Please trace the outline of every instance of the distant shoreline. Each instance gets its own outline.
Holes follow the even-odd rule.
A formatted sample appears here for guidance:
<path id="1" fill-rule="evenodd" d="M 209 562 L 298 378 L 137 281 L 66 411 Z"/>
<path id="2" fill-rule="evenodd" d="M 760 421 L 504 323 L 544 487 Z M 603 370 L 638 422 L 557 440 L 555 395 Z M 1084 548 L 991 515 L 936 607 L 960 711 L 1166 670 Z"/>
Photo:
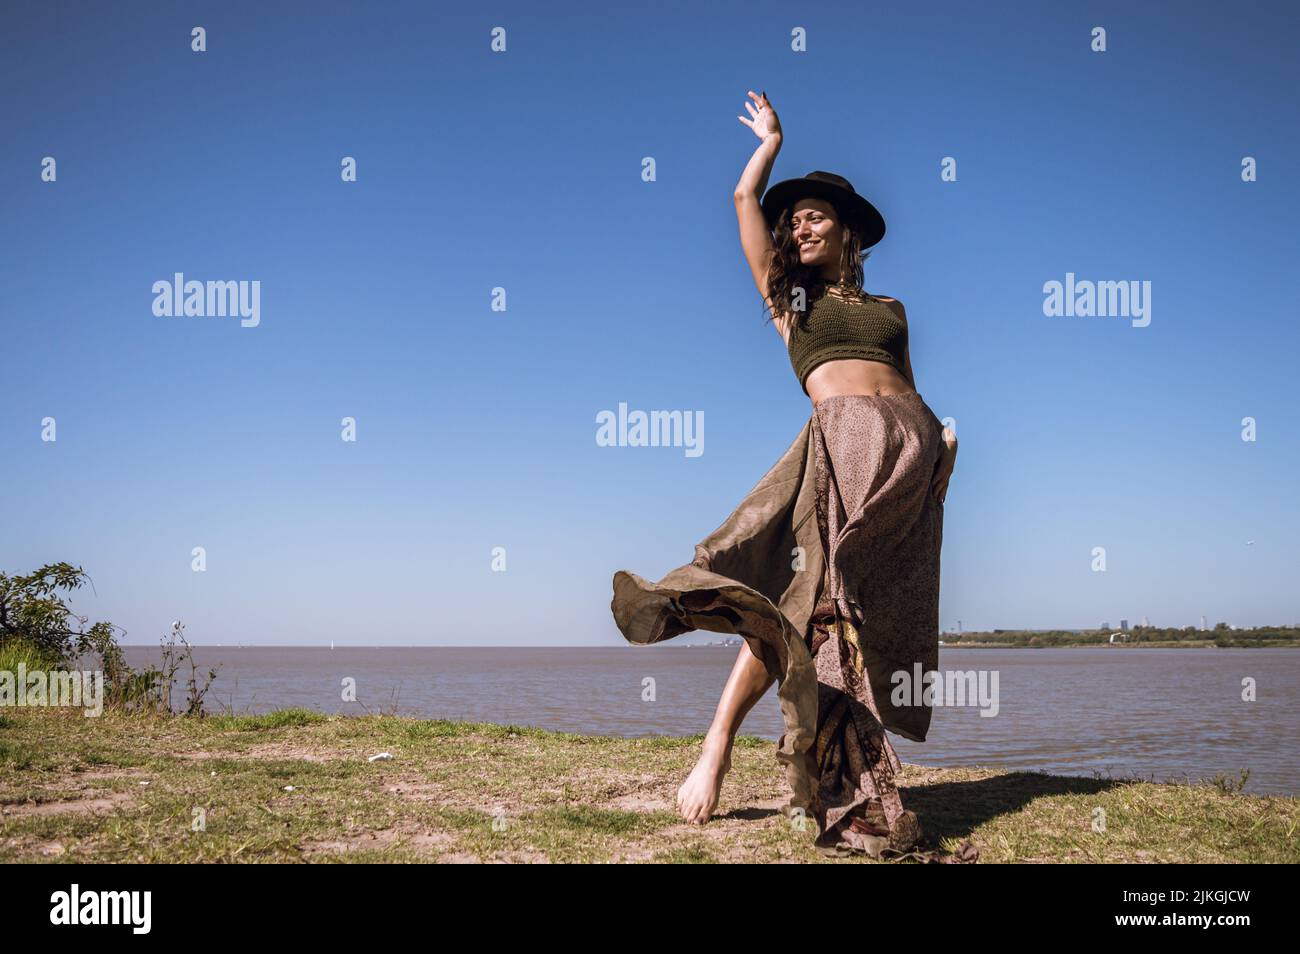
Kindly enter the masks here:
<path id="1" fill-rule="evenodd" d="M 1176 648 L 1191 649 L 1240 649 L 1275 648 L 1300 649 L 1300 641 L 1259 642 L 1247 644 L 1222 646 L 1212 641 L 1172 641 L 1129 643 L 1059 643 L 1032 645 L 1017 643 L 1011 644 L 990 642 L 940 641 L 941 648 L 1004 649 L 1071 649 L 1086 648 L 1119 649 L 1155 648 L 1164 649 Z"/>
<path id="2" fill-rule="evenodd" d="M 997 630 L 962 633 L 941 633 L 939 637 L 942 647 L 959 646 L 969 648 L 1223 648 L 1300 648 L 1300 627 L 1259 627 L 1248 629 L 1234 629 L 1221 625 L 1213 629 L 1163 629 L 1141 626 L 1132 629 L 1076 631 Z"/>

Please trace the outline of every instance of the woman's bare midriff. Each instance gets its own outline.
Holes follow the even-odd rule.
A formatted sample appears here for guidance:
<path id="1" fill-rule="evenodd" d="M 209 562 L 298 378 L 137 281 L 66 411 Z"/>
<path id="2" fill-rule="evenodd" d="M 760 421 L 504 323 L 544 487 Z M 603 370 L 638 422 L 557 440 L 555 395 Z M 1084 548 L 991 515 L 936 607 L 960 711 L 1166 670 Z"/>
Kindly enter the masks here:
<path id="1" fill-rule="evenodd" d="M 839 359 L 826 362 L 814 368 L 805 381 L 805 388 L 814 405 L 830 397 L 849 395 L 885 395 L 911 393 L 915 390 L 906 377 L 886 362 L 857 359 Z"/>
<path id="2" fill-rule="evenodd" d="M 847 358 L 827 361 L 814 368 L 805 379 L 804 386 L 814 406 L 830 397 L 853 395 L 884 395 L 914 393 L 915 389 L 909 379 L 890 364 L 882 361 Z M 786 313 L 773 323 L 788 349 L 794 314 Z M 893 309 L 895 299 L 877 296 L 878 300 L 886 303 Z M 765 299 L 770 308 L 770 300 Z"/>

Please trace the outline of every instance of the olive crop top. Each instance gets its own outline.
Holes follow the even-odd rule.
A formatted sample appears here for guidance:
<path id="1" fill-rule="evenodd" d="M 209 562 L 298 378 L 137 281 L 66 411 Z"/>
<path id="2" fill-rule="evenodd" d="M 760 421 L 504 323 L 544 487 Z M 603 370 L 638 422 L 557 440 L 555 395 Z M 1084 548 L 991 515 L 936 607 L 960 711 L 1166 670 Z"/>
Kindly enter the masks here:
<path id="1" fill-rule="evenodd" d="M 788 343 L 789 356 L 795 373 L 807 394 L 805 382 L 812 370 L 826 361 L 848 358 L 882 361 L 889 364 L 905 376 L 905 351 L 908 341 L 908 327 L 886 303 L 876 300 L 849 301 L 828 292 L 814 302 L 806 315 L 798 315 L 792 323 Z"/>

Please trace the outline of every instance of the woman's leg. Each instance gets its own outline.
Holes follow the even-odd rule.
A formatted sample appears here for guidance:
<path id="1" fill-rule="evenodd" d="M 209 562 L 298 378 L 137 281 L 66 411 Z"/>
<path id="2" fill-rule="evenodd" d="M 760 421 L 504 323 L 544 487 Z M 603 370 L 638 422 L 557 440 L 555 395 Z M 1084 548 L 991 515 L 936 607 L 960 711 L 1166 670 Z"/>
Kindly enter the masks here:
<path id="1" fill-rule="evenodd" d="M 677 793 L 678 812 L 689 822 L 702 823 L 708 820 L 717 804 L 723 778 L 730 767 L 730 754 L 734 737 L 746 715 L 775 682 L 760 659 L 754 655 L 746 642 L 741 648 L 721 696 L 712 722 L 706 735 L 700 759 Z"/>

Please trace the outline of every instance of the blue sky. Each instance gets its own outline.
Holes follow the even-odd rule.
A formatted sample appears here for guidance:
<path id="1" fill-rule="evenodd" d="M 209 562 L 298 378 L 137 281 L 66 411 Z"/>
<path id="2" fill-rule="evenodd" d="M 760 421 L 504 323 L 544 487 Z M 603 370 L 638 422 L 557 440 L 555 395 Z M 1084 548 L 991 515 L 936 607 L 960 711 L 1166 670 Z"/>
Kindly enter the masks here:
<path id="1" fill-rule="evenodd" d="M 0 303 L 6 379 L 0 414 L 0 569 L 18 573 L 57 559 L 84 565 L 96 583 L 77 608 L 127 628 L 126 642 L 153 643 L 178 616 L 196 643 L 621 644 L 608 610 L 612 572 L 625 567 L 652 579 L 685 561 L 787 447 L 811 412 L 742 260 L 730 194 L 757 141 L 737 119 L 748 89 L 767 90 L 787 132 L 772 182 L 824 168 L 845 175 L 884 212 L 890 232 L 866 265 L 868 289 L 906 302 L 917 387 L 939 417 L 954 417 L 962 446 L 947 500 L 941 613 L 943 628 L 1084 627 L 1147 615 L 1155 625 L 1300 623 L 1295 362 L 1297 22 L 1283 4 L 905 4 L 697 4 L 446 7 L 432 4 L 86 3 L 6 3 L 0 45 Z M 152 285 L 178 272 L 190 279 L 260 281 L 260 320 L 154 316 Z M 705 449 L 596 446 L 596 415 L 619 406 L 703 412 Z M 1043 315 L 1043 284 L 1075 278 L 1151 282 L 1151 321 Z M 190 51 L 191 27 L 207 28 L 207 52 Z M 1092 27 L 1107 28 L 1107 52 L 1090 51 Z M 357 158 L 357 182 L 340 180 L 342 157 Z M 1244 156 L 1258 160 L 1258 182 L 1241 181 Z M 793 28 L 806 28 L 808 52 L 790 51 Z M 957 182 L 940 181 L 942 158 L 956 158 Z M 339 439 L 343 417 L 357 419 L 357 441 Z M 492 547 L 505 547 L 507 572 L 492 572 Z M 506 53 L 488 47 L 495 26 L 506 28 Z M 43 157 L 57 159 L 57 181 L 41 181 Z M 193 547 L 206 548 L 207 571 L 191 571 Z M 1241 440 L 1243 417 L 1257 420 L 1257 441 Z M 655 157 L 657 181 L 641 180 L 644 156 Z M 492 288 L 506 288 L 506 311 L 492 311 Z M 41 440 L 43 418 L 56 419 L 57 441 Z M 1106 573 L 1091 570 L 1096 546 L 1106 547 Z"/>

